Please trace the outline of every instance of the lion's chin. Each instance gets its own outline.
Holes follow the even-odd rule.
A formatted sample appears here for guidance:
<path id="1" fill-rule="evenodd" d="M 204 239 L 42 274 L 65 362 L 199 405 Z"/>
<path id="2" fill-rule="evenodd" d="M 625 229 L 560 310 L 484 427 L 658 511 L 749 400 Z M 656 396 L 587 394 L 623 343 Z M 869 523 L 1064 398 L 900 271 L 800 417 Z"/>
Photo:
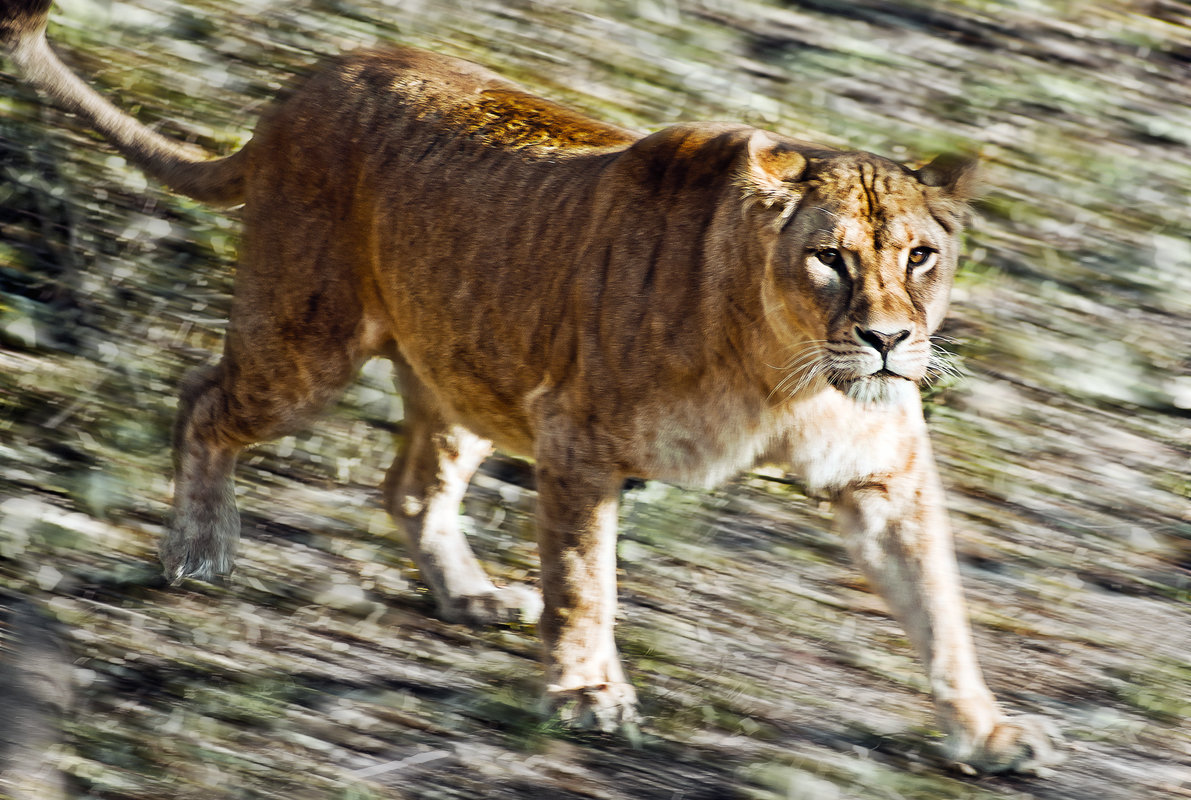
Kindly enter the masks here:
<path id="1" fill-rule="evenodd" d="M 912 380 L 882 370 L 880 373 L 858 377 L 848 377 L 838 376 L 831 381 L 837 389 L 859 404 L 873 406 L 888 406 L 899 405 L 916 392 L 916 385 Z"/>

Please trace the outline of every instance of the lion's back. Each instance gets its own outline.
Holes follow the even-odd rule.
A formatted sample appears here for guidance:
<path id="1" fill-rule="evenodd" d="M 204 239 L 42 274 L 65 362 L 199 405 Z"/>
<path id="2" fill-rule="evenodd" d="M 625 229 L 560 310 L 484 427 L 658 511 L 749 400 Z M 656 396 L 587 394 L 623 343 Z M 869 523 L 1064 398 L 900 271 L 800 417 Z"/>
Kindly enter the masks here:
<path id="1" fill-rule="evenodd" d="M 305 120 L 321 126 L 308 136 L 331 140 L 341 147 L 347 138 L 354 149 L 374 152 L 396 145 L 409 152 L 412 138 L 433 137 L 439 144 L 450 142 L 516 152 L 528 158 L 553 157 L 572 152 L 626 148 L 639 138 L 639 134 L 589 117 L 570 108 L 529 93 L 516 84 L 474 63 L 411 47 L 392 46 L 381 49 L 359 51 L 337 59 L 293 87 L 262 122 L 257 136 L 282 127 L 290 133 Z"/>

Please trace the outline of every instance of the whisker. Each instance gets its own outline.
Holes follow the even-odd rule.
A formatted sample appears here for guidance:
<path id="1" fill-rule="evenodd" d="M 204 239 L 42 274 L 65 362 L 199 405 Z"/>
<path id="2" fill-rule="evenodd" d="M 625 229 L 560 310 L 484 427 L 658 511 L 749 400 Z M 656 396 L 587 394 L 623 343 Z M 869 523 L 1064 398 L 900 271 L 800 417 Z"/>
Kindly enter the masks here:
<path id="1" fill-rule="evenodd" d="M 798 382 L 787 394 L 788 397 L 793 397 L 799 394 L 817 378 L 822 373 L 827 371 L 828 367 L 824 362 L 818 361 L 811 365 L 811 369 L 807 370 Z"/>
<path id="2" fill-rule="evenodd" d="M 821 349 L 820 345 L 825 344 L 828 340 L 806 340 L 793 347 L 789 358 L 785 363 L 780 365 L 766 364 L 769 368 L 782 370 L 789 369 L 794 365 L 802 360 L 807 356 L 817 356 Z"/>
<path id="3" fill-rule="evenodd" d="M 789 361 L 783 366 L 782 370 L 794 370 L 806 364 L 820 359 L 823 354 L 821 350 L 816 350 L 802 353 Z"/>
<path id="4" fill-rule="evenodd" d="M 829 369 L 828 364 L 820 359 L 806 364 L 793 371 L 788 375 L 776 386 L 771 394 L 778 391 L 783 391 L 787 397 L 793 397 L 799 394 L 821 374 Z"/>
<path id="5" fill-rule="evenodd" d="M 767 398 L 771 398 L 778 393 L 783 393 L 788 397 L 792 397 L 803 389 L 809 382 L 808 376 L 813 376 L 825 367 L 820 354 L 817 350 L 813 352 L 801 354 L 796 361 L 791 362 L 788 373 L 772 388 Z M 790 390 L 792 384 L 794 389 Z"/>
<path id="6" fill-rule="evenodd" d="M 927 385 L 933 385 L 937 382 L 944 379 L 961 379 L 967 375 L 961 357 L 941 347 L 932 343 L 927 365 L 927 375 L 923 377 Z"/>

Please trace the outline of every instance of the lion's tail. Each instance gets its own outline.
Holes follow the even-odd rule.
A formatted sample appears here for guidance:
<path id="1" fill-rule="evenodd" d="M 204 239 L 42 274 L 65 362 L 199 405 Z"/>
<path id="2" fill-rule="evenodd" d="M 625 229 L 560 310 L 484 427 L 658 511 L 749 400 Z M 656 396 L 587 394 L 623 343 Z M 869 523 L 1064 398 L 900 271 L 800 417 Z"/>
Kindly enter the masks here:
<path id="1" fill-rule="evenodd" d="M 51 0 L 0 0 L 0 47 L 5 48 L 29 82 L 70 110 L 84 117 L 132 163 L 176 192 L 203 201 L 219 204 L 233 205 L 243 200 L 247 151 L 242 150 L 228 157 L 212 159 L 202 150 L 177 143 L 159 135 L 113 105 L 84 83 L 57 58 L 46 41 L 45 30 Z"/>

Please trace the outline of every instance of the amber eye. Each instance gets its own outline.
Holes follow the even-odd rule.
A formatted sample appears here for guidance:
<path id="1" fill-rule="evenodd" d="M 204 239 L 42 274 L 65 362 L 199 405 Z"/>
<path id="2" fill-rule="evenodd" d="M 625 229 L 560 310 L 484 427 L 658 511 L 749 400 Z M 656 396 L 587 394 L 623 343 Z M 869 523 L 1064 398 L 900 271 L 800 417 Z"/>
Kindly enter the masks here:
<path id="1" fill-rule="evenodd" d="M 907 259 L 907 265 L 910 271 L 927 266 L 932 263 L 937 253 L 935 249 L 928 247 L 916 247 L 910 250 Z"/>
<path id="2" fill-rule="evenodd" d="M 832 248 L 826 248 L 815 251 L 814 255 L 817 260 L 825 266 L 838 271 L 843 265 L 842 258 L 839 250 Z"/>

